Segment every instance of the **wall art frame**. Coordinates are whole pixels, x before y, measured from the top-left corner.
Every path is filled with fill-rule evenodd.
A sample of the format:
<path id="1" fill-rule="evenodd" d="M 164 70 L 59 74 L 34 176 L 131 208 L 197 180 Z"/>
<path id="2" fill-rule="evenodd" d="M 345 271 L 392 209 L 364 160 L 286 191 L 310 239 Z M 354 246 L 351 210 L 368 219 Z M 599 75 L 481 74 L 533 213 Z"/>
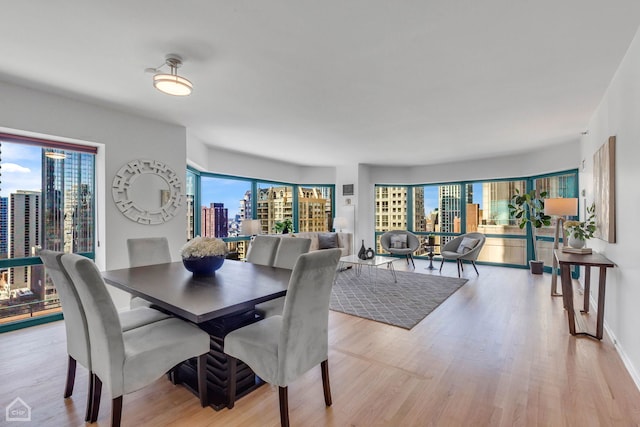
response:
<path id="1" fill-rule="evenodd" d="M 595 153 L 593 158 L 594 186 L 594 200 L 596 211 L 596 230 L 595 237 L 599 238 L 609 243 L 616 243 L 616 219 L 615 186 L 615 156 L 616 136 L 610 136 L 607 142 L 600 147 Z"/>

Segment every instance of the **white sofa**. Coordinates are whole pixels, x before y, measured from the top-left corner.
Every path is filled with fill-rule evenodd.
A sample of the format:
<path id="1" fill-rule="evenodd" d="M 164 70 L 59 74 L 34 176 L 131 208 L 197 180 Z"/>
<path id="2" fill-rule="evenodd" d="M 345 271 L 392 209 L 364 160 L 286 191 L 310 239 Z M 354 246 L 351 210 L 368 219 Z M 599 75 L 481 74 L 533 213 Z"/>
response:
<path id="1" fill-rule="evenodd" d="M 337 240 L 338 246 L 342 251 L 342 256 L 346 256 L 353 253 L 353 239 L 351 233 L 331 232 L 302 232 L 286 235 L 290 237 L 292 236 L 296 237 L 309 238 L 311 239 L 311 245 L 309 250 L 312 251 L 320 250 L 319 243 L 318 234 L 336 234 L 338 238 Z"/>

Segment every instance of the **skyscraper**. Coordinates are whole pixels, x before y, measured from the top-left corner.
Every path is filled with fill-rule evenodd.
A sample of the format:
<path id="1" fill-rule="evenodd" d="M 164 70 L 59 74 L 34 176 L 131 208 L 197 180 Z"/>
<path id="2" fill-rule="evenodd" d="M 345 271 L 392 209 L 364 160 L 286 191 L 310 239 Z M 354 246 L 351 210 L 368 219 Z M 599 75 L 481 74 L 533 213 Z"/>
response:
<path id="1" fill-rule="evenodd" d="M 33 249 L 41 244 L 42 227 L 40 219 L 40 210 L 41 192 L 25 191 L 20 190 L 15 193 L 10 193 L 9 216 L 9 258 L 20 258 L 34 256 Z M 32 279 L 31 276 L 31 267 L 14 267 L 9 270 L 8 281 L 11 290 L 22 288 L 31 288 Z"/>
<path id="2" fill-rule="evenodd" d="M 90 154 L 66 151 L 59 151 L 65 158 L 50 158 L 45 153 L 51 153 L 50 149 L 42 149 L 42 187 L 44 191 L 42 205 L 44 209 L 42 213 L 44 228 L 44 238 L 41 244 L 43 248 L 52 250 L 68 252 L 93 252 L 94 231 L 93 184 L 94 156 Z"/>
<path id="3" fill-rule="evenodd" d="M 220 238 L 227 237 L 228 233 L 228 209 L 224 207 L 224 203 L 210 203 L 210 207 L 202 206 L 201 209 L 201 232 L 202 236 L 211 237 L 216 237 Z"/>
<path id="4" fill-rule="evenodd" d="M 5 259 L 8 255 L 8 197 L 0 197 L 0 259 Z"/>

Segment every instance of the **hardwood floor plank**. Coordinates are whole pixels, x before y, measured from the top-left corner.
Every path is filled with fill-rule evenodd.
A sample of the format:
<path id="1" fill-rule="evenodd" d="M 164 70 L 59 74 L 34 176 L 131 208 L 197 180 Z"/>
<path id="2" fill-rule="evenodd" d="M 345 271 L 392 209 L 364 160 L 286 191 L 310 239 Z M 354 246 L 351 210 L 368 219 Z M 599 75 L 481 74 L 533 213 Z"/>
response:
<path id="1" fill-rule="evenodd" d="M 329 322 L 329 363 L 333 405 L 327 409 L 324 402 L 320 367 L 313 369 L 289 386 L 290 419 L 293 426 L 565 426 L 640 425 L 640 394 L 607 336 L 602 342 L 570 336 L 561 298 L 551 298 L 548 294 L 550 275 L 535 276 L 524 270 L 479 266 L 480 277 L 469 267 L 462 275 L 470 281 L 410 331 L 331 311 Z M 34 424 L 46 426 L 83 426 L 87 371 L 78 365 L 74 393 L 70 399 L 62 399 L 66 370 L 66 344 L 62 321 L 0 335 L 0 410 L 20 395 L 31 407 Z M 232 410 L 215 411 L 200 407 L 198 398 L 180 385 L 175 386 L 163 377 L 150 386 L 124 397 L 122 426 L 279 426 L 278 389 L 267 385 L 238 400 Z M 111 397 L 104 391 L 97 426 L 109 426 Z M 590 330 L 595 330 L 595 311 L 581 316 Z M 427 263 L 417 260 L 416 271 L 423 274 L 439 274 L 425 269 Z M 443 275 L 456 276 L 455 264 L 443 267 Z M 582 295 L 576 290 L 576 307 L 580 307 Z M 407 270 L 405 263 L 396 262 L 397 270 Z"/>

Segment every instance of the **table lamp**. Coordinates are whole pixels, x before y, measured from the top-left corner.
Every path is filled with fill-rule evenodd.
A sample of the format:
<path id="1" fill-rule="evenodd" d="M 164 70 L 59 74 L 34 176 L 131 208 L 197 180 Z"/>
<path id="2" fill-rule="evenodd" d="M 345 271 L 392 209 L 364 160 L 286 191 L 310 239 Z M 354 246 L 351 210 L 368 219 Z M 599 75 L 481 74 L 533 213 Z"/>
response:
<path id="1" fill-rule="evenodd" d="M 578 215 L 578 198 L 550 198 L 544 200 L 544 211 L 546 215 L 557 216 L 553 249 L 556 250 L 559 248 L 559 242 L 560 230 L 562 230 L 562 225 L 566 216 L 574 216 Z M 551 294 L 553 296 L 562 296 L 557 291 L 557 272 L 558 264 L 554 254 L 553 259 L 552 273 Z M 563 231 L 563 244 L 564 245 L 565 236 Z"/>
<path id="2" fill-rule="evenodd" d="M 262 229 L 261 222 L 259 219 L 246 219 L 241 221 L 241 234 L 244 235 L 254 236 L 261 233 Z"/>
<path id="3" fill-rule="evenodd" d="M 333 220 L 334 231 L 339 229 L 339 233 L 344 231 L 342 229 L 348 225 L 348 220 L 344 217 L 335 217 Z"/>

